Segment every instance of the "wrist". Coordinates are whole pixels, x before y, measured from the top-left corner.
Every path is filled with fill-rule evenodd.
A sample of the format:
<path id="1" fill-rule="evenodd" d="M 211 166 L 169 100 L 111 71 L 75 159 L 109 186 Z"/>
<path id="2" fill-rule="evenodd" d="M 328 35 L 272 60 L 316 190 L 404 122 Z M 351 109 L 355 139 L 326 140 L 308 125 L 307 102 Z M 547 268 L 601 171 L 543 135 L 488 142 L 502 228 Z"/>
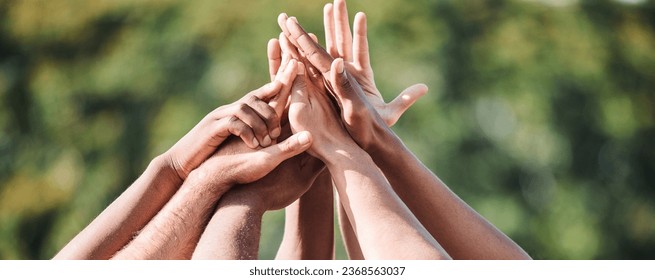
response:
<path id="1" fill-rule="evenodd" d="M 228 191 L 232 185 L 223 178 L 214 173 L 207 170 L 202 166 L 190 172 L 188 177 L 184 181 L 183 186 L 190 188 L 196 189 L 200 192 L 205 193 L 209 195 L 220 196 Z"/>
<path id="2" fill-rule="evenodd" d="M 372 158 L 377 160 L 382 157 L 395 154 L 394 151 L 398 151 L 404 147 L 403 143 L 397 135 L 387 126 L 381 126 L 377 124 L 372 128 L 373 132 L 373 141 L 366 147 L 364 149 Z"/>
<path id="3" fill-rule="evenodd" d="M 355 145 L 351 145 L 347 146 L 341 146 L 341 147 L 332 149 L 330 152 L 324 154 L 324 158 L 321 158 L 331 172 L 335 166 L 339 168 L 360 162 L 365 162 L 366 159 L 370 157 L 366 151 L 362 150 L 359 146 Z"/>
<path id="4" fill-rule="evenodd" d="M 162 179 L 169 184 L 175 186 L 175 188 L 179 188 L 184 181 L 179 175 L 166 154 L 162 154 L 154 158 L 149 164 L 147 168 L 147 172 L 151 172 L 157 175 L 155 176 Z"/>

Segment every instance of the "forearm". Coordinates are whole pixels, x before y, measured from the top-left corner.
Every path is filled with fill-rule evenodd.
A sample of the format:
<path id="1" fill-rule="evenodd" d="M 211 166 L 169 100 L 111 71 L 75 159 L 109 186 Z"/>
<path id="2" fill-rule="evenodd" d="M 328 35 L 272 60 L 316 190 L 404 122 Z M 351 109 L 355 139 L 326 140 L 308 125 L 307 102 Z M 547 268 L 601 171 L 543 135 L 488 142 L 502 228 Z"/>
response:
<path id="1" fill-rule="evenodd" d="M 363 260 L 364 258 L 360 245 L 351 223 L 347 215 L 343 206 L 340 201 L 337 202 L 338 212 L 338 216 L 341 234 L 348 257 L 352 260 Z"/>
<path id="2" fill-rule="evenodd" d="M 237 193 L 239 191 L 235 190 L 226 194 L 219 202 L 215 212 L 201 237 L 193 254 L 193 259 L 257 259 L 258 255 L 259 243 L 261 231 L 261 221 L 265 210 L 260 207 L 261 203 L 252 202 L 251 198 Z"/>
<path id="3" fill-rule="evenodd" d="M 378 144 L 371 147 L 369 152 L 375 163 L 384 173 L 398 195 L 430 233 L 446 250 L 453 258 L 460 259 L 526 259 L 530 258 L 518 245 L 487 221 L 449 189 L 440 179 L 421 163 L 393 132 L 389 129 L 378 135 Z"/>
<path id="4" fill-rule="evenodd" d="M 325 162 L 333 177 L 341 202 L 359 240 L 363 255 L 368 259 L 445 259 L 449 258 L 440 246 L 416 219 L 393 191 L 384 177 L 376 167 L 367 153 L 359 148 L 337 151 Z"/>
<path id="5" fill-rule="evenodd" d="M 182 182 L 175 172 L 164 160 L 161 155 L 152 161 L 142 175 L 83 230 L 73 239 L 56 255 L 53 259 L 108 259 L 130 242 L 133 236 L 145 226 L 177 191 Z"/>
<path id="6" fill-rule="evenodd" d="M 334 259 L 333 202 L 333 191 L 331 178 L 329 173 L 325 169 L 315 180 L 310 189 L 297 200 L 285 209 L 285 223 L 284 236 L 276 257 L 276 259 L 294 259 L 298 260 L 315 259 Z"/>
<path id="7" fill-rule="evenodd" d="M 195 244 L 207 223 L 217 201 L 227 189 L 228 185 L 222 185 L 208 177 L 214 174 L 202 174 L 195 176 L 202 171 L 194 170 L 179 190 L 162 209 L 126 247 L 113 257 L 117 259 L 162 259 L 185 258 L 179 253 L 188 251 L 189 244 Z"/>

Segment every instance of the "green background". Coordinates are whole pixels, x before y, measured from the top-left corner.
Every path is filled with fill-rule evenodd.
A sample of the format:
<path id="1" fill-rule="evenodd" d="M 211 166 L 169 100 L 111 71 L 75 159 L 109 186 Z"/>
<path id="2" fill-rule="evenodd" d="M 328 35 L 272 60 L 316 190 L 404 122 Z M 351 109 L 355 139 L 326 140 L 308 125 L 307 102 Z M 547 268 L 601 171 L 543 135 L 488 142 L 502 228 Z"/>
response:
<path id="1" fill-rule="evenodd" d="M 431 90 L 402 117 L 394 129 L 425 164 L 468 203 L 538 259 L 655 259 L 655 3 L 651 1 L 428 1 L 353 1 L 348 2 L 351 13 L 364 10 L 368 16 L 372 62 L 379 88 L 388 101 L 406 87 L 419 82 L 427 84 Z M 275 20 L 280 11 L 295 15 L 306 28 L 322 38 L 322 1 L 142 1 L 27 0 L 0 2 L 0 259 L 49 259 L 143 172 L 150 160 L 171 146 L 208 112 L 267 82 L 266 42 L 280 33 Z M 284 214 L 279 210 L 265 215 L 260 258 L 273 258 L 282 236 Z M 337 234 L 337 258 L 346 257 Z"/>

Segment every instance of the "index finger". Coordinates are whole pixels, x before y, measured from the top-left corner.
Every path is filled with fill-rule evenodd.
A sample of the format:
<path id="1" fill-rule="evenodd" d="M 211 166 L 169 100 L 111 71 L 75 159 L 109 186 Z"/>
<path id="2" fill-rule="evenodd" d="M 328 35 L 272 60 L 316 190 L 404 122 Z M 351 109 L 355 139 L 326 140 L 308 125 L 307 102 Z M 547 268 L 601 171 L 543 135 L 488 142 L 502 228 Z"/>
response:
<path id="1" fill-rule="evenodd" d="M 274 81 L 277 74 L 277 72 L 280 67 L 282 60 L 281 53 L 282 55 L 280 44 L 278 39 L 273 39 L 269 40 L 267 47 L 267 53 L 269 64 L 269 72 L 271 81 Z"/>
<path id="2" fill-rule="evenodd" d="M 312 39 L 306 31 L 297 22 L 292 19 L 287 19 L 286 26 L 291 36 L 290 40 L 293 44 L 294 40 L 297 47 L 303 51 L 306 57 L 311 64 L 325 75 L 330 72 L 330 69 L 333 59 L 328 52 Z"/>

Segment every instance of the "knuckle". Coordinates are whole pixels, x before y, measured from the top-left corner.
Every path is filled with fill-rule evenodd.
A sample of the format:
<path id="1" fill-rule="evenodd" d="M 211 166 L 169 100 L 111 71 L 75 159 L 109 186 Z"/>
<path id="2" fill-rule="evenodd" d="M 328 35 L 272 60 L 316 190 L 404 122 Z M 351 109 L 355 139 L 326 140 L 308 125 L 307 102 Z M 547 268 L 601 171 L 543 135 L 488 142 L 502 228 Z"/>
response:
<path id="1" fill-rule="evenodd" d="M 259 101 L 261 100 L 255 95 L 253 94 L 247 97 L 245 101 L 246 101 L 246 103 L 250 104 L 254 104 L 258 102 Z"/>
<path id="2" fill-rule="evenodd" d="M 248 112 L 248 111 L 250 108 L 250 106 L 246 103 L 239 103 L 237 109 L 239 111 L 244 112 Z"/>

